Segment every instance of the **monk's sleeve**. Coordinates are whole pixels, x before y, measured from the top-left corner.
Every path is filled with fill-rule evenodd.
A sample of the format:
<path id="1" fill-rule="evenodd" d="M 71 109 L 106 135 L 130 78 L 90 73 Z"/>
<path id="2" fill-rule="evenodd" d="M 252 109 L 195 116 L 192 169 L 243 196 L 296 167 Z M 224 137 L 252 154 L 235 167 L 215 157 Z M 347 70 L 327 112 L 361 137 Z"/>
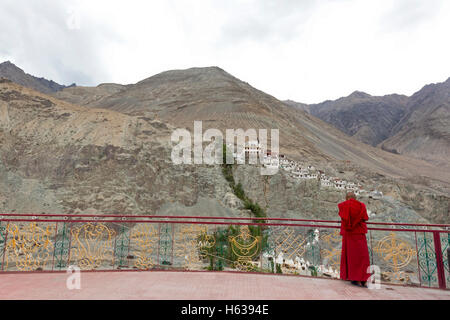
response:
<path id="1" fill-rule="evenodd" d="M 349 206 L 342 203 L 341 203 L 339 204 L 338 205 L 339 211 L 339 215 L 341 218 L 342 222 L 341 222 L 344 228 L 345 229 L 347 230 L 351 228 Z"/>
<path id="2" fill-rule="evenodd" d="M 353 208 L 353 217 L 350 211 L 350 216 L 349 229 L 352 230 L 354 229 L 362 222 L 369 220 L 369 218 L 367 214 L 366 206 L 362 203 L 361 202 L 359 208 Z"/>
<path id="3" fill-rule="evenodd" d="M 362 203 L 362 220 L 364 221 L 368 221 L 369 219 L 367 212 L 366 207 L 364 203 Z"/>

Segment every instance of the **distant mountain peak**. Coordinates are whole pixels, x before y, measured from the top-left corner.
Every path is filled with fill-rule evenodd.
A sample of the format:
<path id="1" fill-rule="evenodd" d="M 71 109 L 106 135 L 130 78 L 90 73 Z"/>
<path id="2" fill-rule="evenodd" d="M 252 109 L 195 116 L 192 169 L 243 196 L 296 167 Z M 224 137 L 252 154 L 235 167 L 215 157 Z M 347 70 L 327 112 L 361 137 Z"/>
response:
<path id="1" fill-rule="evenodd" d="M 61 85 L 52 80 L 48 80 L 43 77 L 36 77 L 32 75 L 26 73 L 20 68 L 15 65 L 15 64 L 8 60 L 0 64 L 0 78 L 4 78 L 21 85 L 35 90 L 44 93 L 49 93 L 56 92 L 65 88 L 68 87 L 76 86 L 75 82 L 69 86 Z"/>
<path id="2" fill-rule="evenodd" d="M 22 69 L 18 67 L 10 61 L 9 60 L 2 63 L 0 63 L 0 68 L 6 69 L 4 68 L 6 68 L 10 70 L 14 69 L 18 71 L 19 72 L 25 72 Z"/>
<path id="3" fill-rule="evenodd" d="M 221 68 L 216 66 L 211 66 L 207 67 L 195 67 L 184 69 L 177 69 L 165 71 L 157 74 L 138 82 L 138 84 L 145 84 L 157 82 L 161 81 L 163 79 L 173 81 L 184 81 L 189 78 L 202 79 L 208 79 L 208 81 L 217 81 L 227 79 L 240 80 L 236 78 Z"/>
<path id="4" fill-rule="evenodd" d="M 226 71 L 221 68 L 217 66 L 210 66 L 206 67 L 193 67 L 185 69 L 181 69 L 169 70 L 162 73 L 162 74 L 167 73 L 177 73 L 182 74 L 180 73 L 189 74 L 194 74 L 209 73 L 228 74 Z"/>
<path id="5" fill-rule="evenodd" d="M 0 63 L 0 65 L 10 65 L 15 66 L 11 61 L 7 60 L 7 61 L 2 62 L 4 63 Z"/>
<path id="6" fill-rule="evenodd" d="M 355 90 L 357 91 L 352 92 L 349 96 L 349 97 L 360 98 L 366 98 L 371 97 L 371 95 L 361 91 Z"/>

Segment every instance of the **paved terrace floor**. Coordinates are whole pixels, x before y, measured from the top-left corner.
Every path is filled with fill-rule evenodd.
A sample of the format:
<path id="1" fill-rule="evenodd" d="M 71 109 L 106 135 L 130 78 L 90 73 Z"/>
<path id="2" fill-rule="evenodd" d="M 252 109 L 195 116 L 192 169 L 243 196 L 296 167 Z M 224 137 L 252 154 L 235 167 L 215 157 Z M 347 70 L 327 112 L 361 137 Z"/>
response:
<path id="1" fill-rule="evenodd" d="M 424 299 L 443 299 L 450 300 L 450 291 L 389 285 L 382 285 L 381 289 L 373 290 L 353 286 L 349 283 L 344 281 L 293 276 L 203 272 L 173 272 L 158 271 L 154 272 L 89 272 L 81 273 L 81 290 L 68 290 L 65 283 L 69 274 L 61 273 L 1 274 L 0 275 L 0 299 L 57 299 L 155 299 L 176 300 L 180 299 L 193 300 L 199 299 L 210 300 L 218 299 L 229 300 L 253 299 L 270 300 L 282 299 L 286 300 L 317 299 Z"/>

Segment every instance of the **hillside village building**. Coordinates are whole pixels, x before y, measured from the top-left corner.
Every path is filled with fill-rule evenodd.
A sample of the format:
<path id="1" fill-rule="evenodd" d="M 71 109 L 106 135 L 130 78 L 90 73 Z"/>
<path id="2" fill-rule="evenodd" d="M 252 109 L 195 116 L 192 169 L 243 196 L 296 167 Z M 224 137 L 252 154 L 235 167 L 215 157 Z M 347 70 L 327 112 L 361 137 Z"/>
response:
<path id="1" fill-rule="evenodd" d="M 244 152 L 246 157 L 247 157 L 253 154 L 258 156 L 260 155 L 262 151 L 259 141 L 248 141 L 245 145 Z"/>
<path id="2" fill-rule="evenodd" d="M 267 156 L 267 155 L 263 158 L 263 162 L 262 160 L 264 166 L 267 167 L 275 168 L 279 168 L 280 162 L 278 157 L 274 156 Z"/>
<path id="3" fill-rule="evenodd" d="M 331 182 L 330 178 L 329 178 L 324 175 L 322 175 L 320 179 L 320 183 L 322 188 L 327 188 L 334 187 L 333 183 Z"/>
<path id="4" fill-rule="evenodd" d="M 284 155 L 275 153 L 270 150 L 263 151 L 258 141 L 249 141 L 245 146 L 244 152 L 240 155 L 233 153 L 233 155 L 238 162 L 239 163 L 244 163 L 247 158 L 251 155 L 260 157 L 261 163 L 265 168 L 280 168 L 290 173 L 289 176 L 295 179 L 310 180 L 314 179 L 319 181 L 320 185 L 320 188 L 327 188 L 339 190 L 353 191 L 357 195 L 368 196 L 374 199 L 379 199 L 383 196 L 381 192 L 373 190 L 369 193 L 363 189 L 361 184 L 350 181 L 343 180 L 337 177 L 328 177 L 320 170 L 316 170 L 313 165 L 305 165 L 289 159 Z"/>

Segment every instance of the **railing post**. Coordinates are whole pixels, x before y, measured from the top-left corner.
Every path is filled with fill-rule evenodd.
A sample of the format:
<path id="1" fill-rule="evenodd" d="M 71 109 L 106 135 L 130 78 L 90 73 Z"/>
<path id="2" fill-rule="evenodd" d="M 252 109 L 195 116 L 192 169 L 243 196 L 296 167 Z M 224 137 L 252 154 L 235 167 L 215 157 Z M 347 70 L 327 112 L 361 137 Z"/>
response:
<path id="1" fill-rule="evenodd" d="M 9 222 L 7 222 L 6 229 L 5 237 L 4 241 L 3 254 L 1 267 L 1 271 L 4 271 L 4 266 L 6 253 L 7 247 L 8 232 L 9 228 Z"/>
<path id="2" fill-rule="evenodd" d="M 450 244 L 447 248 L 447 265 L 449 272 L 449 277 L 450 275 Z"/>
<path id="3" fill-rule="evenodd" d="M 54 264 L 55 258 L 57 247 L 57 238 L 58 226 L 58 222 L 56 222 L 55 225 L 55 232 L 54 243 L 54 247 L 52 263 L 52 272 L 54 269 Z"/>
<path id="4" fill-rule="evenodd" d="M 438 275 L 439 288 L 442 289 L 446 289 L 445 271 L 444 268 L 442 253 L 440 235 L 440 233 L 434 230 L 433 235 L 435 252 L 437 269 Z"/>

